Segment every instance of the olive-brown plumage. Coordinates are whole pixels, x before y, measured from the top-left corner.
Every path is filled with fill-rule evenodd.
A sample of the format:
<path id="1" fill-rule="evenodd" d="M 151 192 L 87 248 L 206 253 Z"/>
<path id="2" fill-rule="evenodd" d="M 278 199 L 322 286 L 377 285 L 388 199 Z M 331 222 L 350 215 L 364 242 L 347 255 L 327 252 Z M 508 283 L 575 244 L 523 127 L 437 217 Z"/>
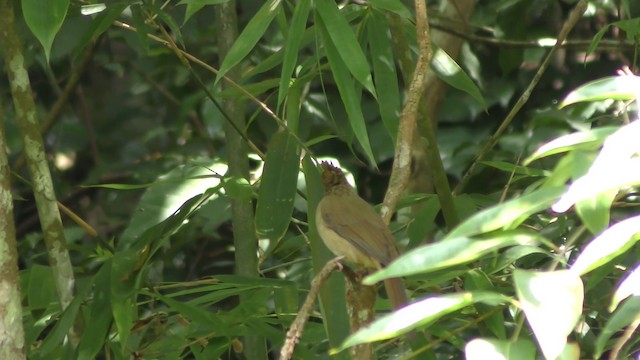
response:
<path id="1" fill-rule="evenodd" d="M 325 195 L 318 205 L 316 213 L 316 222 L 319 234 L 328 248 L 336 255 L 345 257 L 347 261 L 366 269 L 378 269 L 387 265 L 399 255 L 393 236 L 381 218 L 369 204 L 357 195 L 354 189 L 350 186 L 341 170 L 324 161 L 321 165 L 323 171 L 321 176 L 325 191 Z M 385 287 L 392 305 L 396 309 L 405 305 L 407 300 L 402 280 L 398 278 L 385 279 Z"/>

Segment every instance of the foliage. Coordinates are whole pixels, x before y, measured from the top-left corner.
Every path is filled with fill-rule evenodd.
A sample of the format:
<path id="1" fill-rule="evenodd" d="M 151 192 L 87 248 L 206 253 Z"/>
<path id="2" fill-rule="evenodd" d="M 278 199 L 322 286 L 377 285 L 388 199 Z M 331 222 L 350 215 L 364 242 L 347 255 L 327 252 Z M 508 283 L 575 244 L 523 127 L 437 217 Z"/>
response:
<path id="1" fill-rule="evenodd" d="M 398 119 L 406 92 L 388 18 L 398 16 L 411 49 L 415 49 L 416 38 L 412 4 L 398 0 L 336 3 L 332 1 L 236 1 L 242 31 L 224 60 L 214 44 L 213 15 L 221 1 L 123 1 L 100 4 L 51 0 L 52 16 L 41 22 L 41 2 L 22 0 L 21 27 L 32 84 L 43 119 L 60 97 L 62 85 L 74 74 L 81 78 L 72 98 L 45 137 L 59 199 L 99 232 L 94 239 L 68 218 L 64 223 L 77 283 L 74 301 L 63 311 L 58 300 L 27 182 L 14 181 L 26 344 L 29 358 L 200 359 L 243 358 L 242 336 L 260 334 L 266 338 L 270 353 L 277 353 L 318 268 L 331 257 L 318 240 L 312 220 L 321 189 L 312 160 L 326 158 L 352 172 L 361 194 L 373 203 L 381 200 L 394 154 Z M 486 359 L 493 353 L 510 359 L 627 357 L 639 353 L 638 241 L 640 221 L 637 215 L 639 172 L 638 76 L 614 72 L 625 64 L 637 72 L 640 8 L 631 1 L 593 0 L 564 47 L 559 50 L 528 101 L 483 159 L 475 157 L 530 83 L 548 50 L 540 40 L 556 37 L 574 1 L 479 1 L 473 13 L 459 59 L 434 46 L 433 72 L 450 87 L 437 113 L 438 146 L 450 181 L 457 184 L 473 161 L 482 160 L 465 188 L 454 199 L 461 223 L 449 232 L 442 223 L 438 198 L 430 194 L 407 194 L 400 203 L 400 213 L 390 226 L 405 253 L 390 266 L 365 278 L 370 285 L 389 277 L 404 276 L 414 303 L 396 312 L 388 312 L 388 302 L 380 295 L 378 320 L 347 338 L 342 275 L 335 273 L 296 349 L 295 358 L 321 358 L 352 345 L 373 341 L 380 360 L 417 351 L 392 340 L 411 330 L 430 335 L 423 352 L 436 358 Z M 231 199 L 255 199 L 260 279 L 233 275 L 233 248 Z M 228 120 L 216 103 L 227 99 L 247 99 L 243 109 L 249 124 L 240 130 L 251 151 L 251 179 L 229 176 L 223 125 Z M 24 175 L 18 166 L 21 144 L 14 121 L 5 121 L 7 143 L 16 177 Z M 78 315 L 85 329 L 76 348 L 64 340 Z M 428 9 L 434 29 L 445 32 L 450 21 L 434 5 Z M 240 69 L 238 85 L 223 91 L 221 84 L 230 70 Z M 15 118 L 6 88 L 1 89 L 5 118 Z M 92 59 L 85 71 L 78 68 L 83 55 Z"/>

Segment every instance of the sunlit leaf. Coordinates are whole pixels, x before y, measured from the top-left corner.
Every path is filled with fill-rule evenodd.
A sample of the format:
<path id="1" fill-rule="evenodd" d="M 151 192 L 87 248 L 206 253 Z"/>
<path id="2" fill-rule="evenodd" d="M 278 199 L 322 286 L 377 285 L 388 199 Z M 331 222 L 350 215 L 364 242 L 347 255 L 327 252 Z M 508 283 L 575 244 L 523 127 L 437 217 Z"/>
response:
<path id="1" fill-rule="evenodd" d="M 497 293 L 485 292 L 466 292 L 461 293 L 433 296 L 406 306 L 392 313 L 382 317 L 348 337 L 344 342 L 336 351 L 341 351 L 349 347 L 360 344 L 388 339 L 397 336 L 434 321 L 445 315 L 463 308 L 476 302 L 483 302 L 494 305 L 502 303 L 507 303 L 511 301 L 509 297 Z"/>
<path id="2" fill-rule="evenodd" d="M 562 136 L 547 143 L 539 148 L 523 162 L 524 166 L 538 159 L 560 153 L 579 148 L 582 149 L 598 149 L 607 137 L 619 129 L 619 127 L 601 127 L 585 131 L 577 132 Z"/>
<path id="3" fill-rule="evenodd" d="M 630 296 L 640 296 L 640 265 L 637 265 L 625 278 L 625 279 L 621 281 L 614 294 L 609 307 L 609 311 L 613 312 L 617 307 L 621 301 Z"/>
<path id="4" fill-rule="evenodd" d="M 621 188 L 640 183 L 640 158 L 634 156 L 640 151 L 640 144 L 637 140 L 640 136 L 640 121 L 635 121 L 620 128 L 606 139 L 599 154 L 586 174 L 572 183 L 567 191 L 552 208 L 555 212 L 565 212 L 575 203 L 592 197 L 602 195 L 601 202 L 610 201 L 611 192 L 615 192 Z M 605 192 L 610 192 L 609 194 L 600 195 Z"/>
<path id="5" fill-rule="evenodd" d="M 518 299 L 543 353 L 547 359 L 556 359 L 563 351 L 567 342 L 567 337 L 573 330 L 582 313 L 584 294 L 584 286 L 578 275 L 567 270 L 548 272 L 527 271 L 518 269 L 513 274 Z"/>
<path id="6" fill-rule="evenodd" d="M 561 187 L 546 187 L 531 192 L 527 194 L 477 213 L 458 226 L 446 236 L 446 240 L 457 237 L 471 236 L 491 231 L 502 228 L 511 228 L 515 225 L 518 225 L 525 217 L 548 208 L 565 190 Z"/>
<path id="7" fill-rule="evenodd" d="M 625 252 L 635 244 L 639 238 L 638 233 L 640 233 L 640 216 L 636 216 L 621 221 L 611 226 L 596 237 L 583 248 L 575 262 L 571 267 L 571 271 L 581 275 L 585 274 L 609 262 L 619 255 Z"/>
<path id="8" fill-rule="evenodd" d="M 622 76 L 608 77 L 590 82 L 581 86 L 570 93 L 560 104 L 561 108 L 575 103 L 599 101 L 610 99 L 617 100 L 630 100 L 639 95 L 640 83 L 640 77 L 634 76 L 624 75 Z"/>
<path id="9" fill-rule="evenodd" d="M 510 341 L 486 338 L 476 338 L 467 343 L 465 347 L 465 360 L 534 360 L 536 357 L 536 347 L 531 341 L 525 340 Z"/>
<path id="10" fill-rule="evenodd" d="M 363 283 L 371 284 L 387 278 L 405 276 L 413 274 L 424 273 L 463 264 L 481 258 L 487 254 L 508 246 L 521 245 L 535 245 L 542 238 L 537 233 L 519 232 L 514 231 L 501 233 L 488 239 L 474 239 L 466 237 L 458 237 L 444 240 L 417 248 L 402 255 L 383 269 L 365 278 Z"/>

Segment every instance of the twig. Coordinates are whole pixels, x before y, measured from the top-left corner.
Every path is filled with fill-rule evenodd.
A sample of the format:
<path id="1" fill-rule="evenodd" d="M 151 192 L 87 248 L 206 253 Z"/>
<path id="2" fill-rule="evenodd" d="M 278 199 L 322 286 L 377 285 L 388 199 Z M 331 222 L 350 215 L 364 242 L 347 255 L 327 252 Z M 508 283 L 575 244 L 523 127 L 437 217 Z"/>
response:
<path id="1" fill-rule="evenodd" d="M 418 46 L 418 58 L 409 89 L 408 96 L 401 114 L 397 137 L 393 166 L 389 186 L 381 210 L 383 221 L 388 224 L 400 198 L 407 186 L 411 172 L 411 145 L 415 130 L 419 105 L 426 86 L 426 76 L 430 66 L 431 56 L 429 25 L 426 5 L 424 0 L 415 0 L 416 14 L 416 27 Z"/>
<path id="2" fill-rule="evenodd" d="M 328 262 L 318 274 L 314 278 L 311 284 L 311 288 L 307 296 L 303 305 L 299 311 L 296 317 L 286 335 L 286 339 L 280 353 L 280 360 L 286 360 L 291 359 L 295 347 L 302 335 L 306 323 L 310 313 L 312 311 L 314 303 L 322 285 L 336 268 L 340 266 L 339 262 L 343 257 L 339 257 Z"/>
<path id="3" fill-rule="evenodd" d="M 463 176 L 460 182 L 454 190 L 454 195 L 460 193 L 466 186 L 477 165 L 496 144 L 513 119 L 527 102 L 531 94 L 549 65 L 556 51 L 565 40 L 571 30 L 575 25 L 583 14 L 587 7 L 587 0 L 580 0 L 574 8 L 565 22 L 559 34 L 555 45 L 549 52 L 543 61 L 530 83 L 511 110 L 500 126 L 478 153 L 475 157 L 470 166 Z"/>
<path id="4" fill-rule="evenodd" d="M 548 44 L 540 40 L 520 40 L 500 39 L 488 36 L 483 36 L 462 32 L 456 29 L 441 23 L 436 23 L 432 22 L 430 26 L 435 29 L 451 34 L 473 43 L 483 43 L 494 46 L 518 48 L 553 48 L 556 44 Z M 618 50 L 622 47 L 628 50 L 635 48 L 633 44 L 623 40 L 602 39 L 598 43 L 597 50 L 605 51 L 606 50 Z M 558 46 L 562 48 L 586 49 L 592 44 L 593 40 L 585 40 L 578 39 L 574 40 L 565 40 Z"/>

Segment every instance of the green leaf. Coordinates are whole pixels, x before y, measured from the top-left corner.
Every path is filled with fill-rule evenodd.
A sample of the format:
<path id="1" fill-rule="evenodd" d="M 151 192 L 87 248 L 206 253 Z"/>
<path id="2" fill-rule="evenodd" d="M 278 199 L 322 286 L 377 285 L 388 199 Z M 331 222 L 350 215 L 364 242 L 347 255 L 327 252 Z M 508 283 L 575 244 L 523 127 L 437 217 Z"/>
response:
<path id="1" fill-rule="evenodd" d="M 125 2 L 123 3 L 118 2 L 112 5 L 107 4 L 107 9 L 91 20 L 91 26 L 88 32 L 87 30 L 72 53 L 76 59 L 81 52 L 85 48 L 87 44 L 94 41 L 112 25 L 114 20 L 118 18 L 122 13 L 130 4 Z"/>
<path id="2" fill-rule="evenodd" d="M 177 3 L 177 5 L 186 5 L 185 13 L 184 18 L 182 24 L 184 26 L 190 18 L 203 8 L 208 5 L 216 5 L 225 3 L 231 0 L 182 0 Z"/>
<path id="3" fill-rule="evenodd" d="M 216 78 L 216 83 L 232 68 L 243 60 L 255 46 L 259 40 L 263 37 L 268 27 L 279 11 L 281 11 L 281 4 L 282 0 L 268 0 L 251 19 L 242 32 L 238 37 L 223 60 Z"/>
<path id="4" fill-rule="evenodd" d="M 617 189 L 607 191 L 593 194 L 575 203 L 575 208 L 576 212 L 582 221 L 592 234 L 596 234 L 606 229 L 609 224 L 610 216 L 610 208 L 617 194 Z M 573 151 L 573 165 L 574 171 L 579 176 L 571 176 L 575 180 L 586 174 L 593 162 L 594 158 L 591 153 L 586 153 L 582 151 Z"/>
<path id="5" fill-rule="evenodd" d="M 186 317 L 206 329 L 213 329 L 222 335 L 226 334 L 229 327 L 229 325 L 225 324 L 220 318 L 209 311 L 198 307 L 190 303 L 175 300 L 161 294 L 144 291 L 146 295 L 159 300 L 167 304 L 170 309 Z"/>
<path id="6" fill-rule="evenodd" d="M 504 315 L 502 311 L 495 312 L 493 307 L 485 304 L 476 304 L 475 306 L 480 317 L 486 317 L 483 315 L 493 312 L 490 316 L 485 318 L 483 321 L 489 330 L 498 338 L 502 340 L 505 340 L 507 336 L 506 332 Z M 489 278 L 486 273 L 479 269 L 473 269 L 464 275 L 464 289 L 471 292 L 478 291 L 483 291 L 498 292 L 498 291 Z"/>
<path id="7" fill-rule="evenodd" d="M 465 345 L 465 360 L 483 360 L 490 359 L 513 360 L 532 360 L 536 359 L 536 347 L 531 341 L 523 339 L 515 341 L 511 341 L 483 338 L 475 338 Z"/>
<path id="8" fill-rule="evenodd" d="M 368 2 L 374 9 L 390 11 L 399 15 L 403 18 L 408 19 L 412 18 L 412 14 L 410 10 L 399 0 L 369 0 Z"/>
<path id="9" fill-rule="evenodd" d="M 584 294 L 583 284 L 579 276 L 573 272 L 564 270 L 551 272 L 545 272 L 527 271 L 516 269 L 513 276 L 518 299 L 543 353 L 547 359 L 555 359 L 562 353 L 567 341 L 567 337 L 573 330 L 582 313 Z"/>
<path id="10" fill-rule="evenodd" d="M 638 90 L 640 87 L 640 77 L 636 76 L 622 75 L 623 76 L 608 77 L 592 81 L 579 87 L 573 91 L 569 93 L 561 103 L 560 108 L 573 104 L 581 102 L 590 102 L 607 100 L 609 99 L 626 101 L 634 99 L 638 94 Z"/>
<path id="11" fill-rule="evenodd" d="M 69 0 L 50 0 L 46 1 L 32 0 L 21 0 L 24 19 L 29 28 L 36 37 L 43 47 L 45 52 L 45 56 L 48 63 L 50 56 L 50 50 L 56 35 L 63 23 L 69 6 Z"/>
<path id="12" fill-rule="evenodd" d="M 594 358 L 599 359 L 606 348 L 609 339 L 618 332 L 633 322 L 638 320 L 640 312 L 640 296 L 633 296 L 623 303 L 610 318 L 609 318 L 604 327 L 598 336 L 595 346 L 595 354 Z"/>
<path id="13" fill-rule="evenodd" d="M 564 212 L 577 202 L 597 196 L 602 198 L 597 200 L 605 205 L 611 196 L 610 192 L 616 193 L 620 189 L 640 183 L 640 159 L 634 155 L 640 151 L 640 143 L 638 139 L 640 135 L 640 121 L 635 121 L 620 128 L 614 133 L 607 137 L 599 154 L 586 174 L 573 182 L 567 191 L 552 208 L 555 212 Z"/>
<path id="14" fill-rule="evenodd" d="M 311 1 L 298 1 L 296 4 L 288 33 L 287 43 L 284 49 L 284 55 L 282 65 L 280 78 L 277 104 L 281 105 L 286 95 L 291 82 L 293 71 L 297 61 L 299 49 L 303 39 L 310 10 Z"/>
<path id="15" fill-rule="evenodd" d="M 517 225 L 526 217 L 549 207 L 564 191 L 564 187 L 548 187 L 539 189 L 515 199 L 508 201 L 504 203 L 484 210 L 474 215 L 465 221 L 448 234 L 445 239 L 451 239 L 457 237 L 465 237 L 487 232 L 503 228 L 512 228 Z"/>
<path id="16" fill-rule="evenodd" d="M 390 41 L 387 34 L 389 30 L 384 13 L 377 11 L 371 11 L 366 27 L 368 36 L 368 42 L 371 54 L 371 59 L 373 66 L 376 89 L 379 96 L 377 100 L 381 117 L 387 131 L 394 142 L 397 134 L 401 104 L 395 60 L 393 54 Z"/>
<path id="17" fill-rule="evenodd" d="M 52 351 L 57 348 L 60 347 L 72 326 L 78 314 L 80 307 L 86 299 L 97 277 L 97 273 L 87 281 L 83 283 L 74 298 L 64 311 L 61 316 L 47 336 L 39 349 L 40 355 L 44 358 Z"/>
<path id="18" fill-rule="evenodd" d="M 571 267 L 571 271 L 579 275 L 583 275 L 609 262 L 632 247 L 640 237 L 638 235 L 640 232 L 640 216 L 636 216 L 621 221 L 613 225 L 599 235 L 585 246 L 574 263 Z"/>
<path id="19" fill-rule="evenodd" d="M 295 138 L 286 129 L 281 129 L 272 137 L 263 172 L 256 208 L 256 232 L 260 238 L 265 238 L 275 241 L 280 240 L 288 229 L 293 209 L 300 163 L 299 152 L 299 146 Z"/>
<path id="20" fill-rule="evenodd" d="M 231 198 L 236 199 L 251 199 L 253 196 L 253 188 L 246 178 L 240 177 L 232 177 L 228 178 L 223 178 L 223 186 L 225 190 L 225 194 Z"/>
<path id="21" fill-rule="evenodd" d="M 350 74 L 370 92 L 376 98 L 376 93 L 374 88 L 368 61 L 355 35 L 334 1 L 330 0 L 315 0 L 315 8 L 322 22 L 317 25 L 329 35 L 323 37 L 323 44 L 327 47 L 329 42 L 334 49 L 335 47 L 335 51 L 349 70 Z M 331 63 L 334 59 L 328 58 Z"/>
<path id="22" fill-rule="evenodd" d="M 545 144 L 539 148 L 523 162 L 525 166 L 538 159 L 571 150 L 580 149 L 596 149 L 600 147 L 607 137 L 619 129 L 619 127 L 602 127 L 600 128 L 592 129 L 587 131 L 583 131 L 570 134 L 559 137 Z"/>
<path id="23" fill-rule="evenodd" d="M 540 241 L 541 235 L 532 232 L 511 231 L 486 239 L 480 240 L 467 237 L 458 237 L 444 240 L 417 248 L 402 255 L 383 269 L 363 279 L 364 284 L 370 285 L 387 278 L 404 276 L 435 271 L 470 262 L 505 247 L 517 245 L 534 245 Z"/>
<path id="24" fill-rule="evenodd" d="M 128 226 L 122 234 L 118 248 L 124 248 L 128 246 L 147 229 L 163 221 L 173 214 L 189 199 L 197 195 L 202 194 L 208 189 L 219 186 L 220 182 L 219 178 L 211 176 L 226 173 L 226 165 L 209 159 L 203 166 L 188 165 L 180 166 L 159 177 L 153 186 L 149 187 L 139 202 Z"/>
<path id="25" fill-rule="evenodd" d="M 93 296 L 93 300 L 89 308 L 89 314 L 90 326 L 86 326 L 79 343 L 77 359 L 81 360 L 88 359 L 86 360 L 94 359 L 105 344 L 105 340 L 110 328 L 112 320 L 111 297 L 110 274 L 111 276 L 111 261 L 106 261 L 95 276 L 95 285 Z"/>
<path id="26" fill-rule="evenodd" d="M 487 106 L 485 101 L 479 89 L 472 80 L 446 52 L 437 47 L 433 56 L 431 66 L 435 74 L 442 80 L 451 86 L 468 94 L 473 98 L 486 110 Z"/>
<path id="27" fill-rule="evenodd" d="M 349 118 L 351 127 L 359 143 L 372 164 L 376 163 L 369 139 L 366 124 L 360 103 L 360 96 L 356 91 L 352 80 L 343 61 L 340 56 L 338 51 L 329 39 L 325 24 L 318 18 L 318 24 L 324 40 L 325 49 L 334 80 L 335 80 L 342 100 Z"/>
<path id="28" fill-rule="evenodd" d="M 492 265 L 488 266 L 485 270 L 488 274 L 494 274 L 504 269 L 518 260 L 529 255 L 536 254 L 544 255 L 548 257 L 552 256 L 549 252 L 542 249 L 540 247 L 534 246 L 522 245 L 524 246 L 515 246 L 506 250 L 499 255 L 497 261 Z"/>
<path id="29" fill-rule="evenodd" d="M 33 310 L 43 309 L 49 306 L 50 302 L 55 298 L 56 290 L 51 268 L 50 267 L 37 264 L 33 264 L 28 269 L 28 277 L 27 300 L 30 308 Z"/>
<path id="30" fill-rule="evenodd" d="M 640 265 L 637 265 L 625 278 L 623 281 L 621 281 L 614 294 L 612 298 L 611 303 L 609 307 L 609 311 L 612 312 L 615 310 L 621 301 L 630 296 L 640 296 Z"/>
<path id="31" fill-rule="evenodd" d="M 528 167 L 514 164 L 502 161 L 481 161 L 480 163 L 509 173 L 513 173 L 522 175 L 533 176 L 550 176 L 550 171 L 546 170 Z"/>
<path id="32" fill-rule="evenodd" d="M 483 292 L 465 292 L 461 293 L 434 296 L 408 305 L 388 315 L 382 317 L 348 337 L 345 341 L 336 351 L 341 351 L 349 347 L 361 344 L 387 339 L 401 335 L 421 326 L 435 321 L 441 317 L 452 312 L 459 310 L 476 302 L 485 302 L 491 304 L 502 303 L 506 303 L 511 301 L 509 297 L 497 293 Z"/>

